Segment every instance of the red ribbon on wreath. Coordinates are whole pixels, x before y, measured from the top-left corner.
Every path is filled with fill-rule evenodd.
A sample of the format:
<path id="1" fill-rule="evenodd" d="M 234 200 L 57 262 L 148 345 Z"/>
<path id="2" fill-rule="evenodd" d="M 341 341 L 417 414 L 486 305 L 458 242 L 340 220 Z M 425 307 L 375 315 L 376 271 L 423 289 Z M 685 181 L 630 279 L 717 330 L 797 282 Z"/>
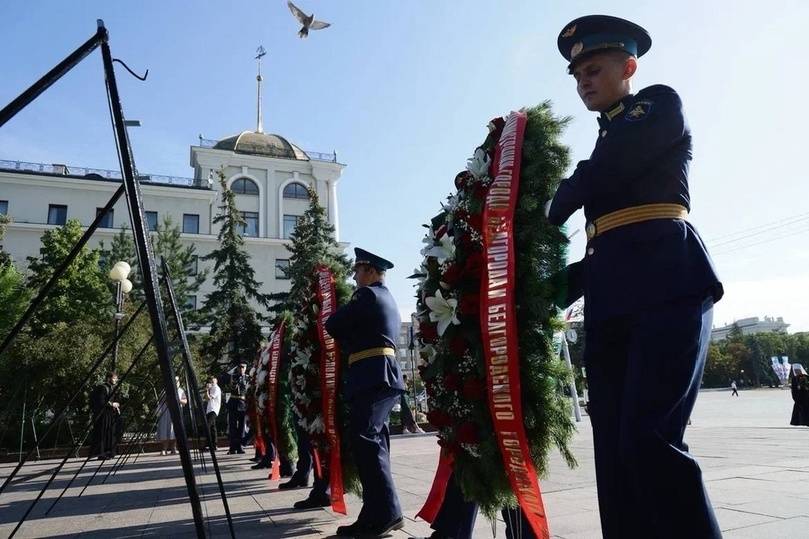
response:
<path id="1" fill-rule="evenodd" d="M 550 536 L 537 475 L 532 461 L 523 421 L 520 382 L 520 364 L 515 303 L 514 213 L 518 193 L 522 147 L 527 118 L 523 112 L 512 112 L 507 118 L 497 145 L 493 165 L 493 180 L 486 195 L 483 217 L 483 246 L 484 261 L 480 295 L 480 320 L 488 387 L 488 396 L 493 425 L 509 482 L 528 521 L 537 537 L 546 538 Z"/>
<path id="2" fill-rule="evenodd" d="M 271 435 L 276 448 L 274 461 L 268 479 L 273 480 L 280 480 L 280 473 L 279 444 L 277 418 L 278 390 L 278 374 L 280 370 L 281 355 L 284 335 L 284 323 L 280 322 L 277 328 L 271 337 L 267 352 L 269 352 L 267 381 L 268 385 L 268 397 L 266 409 L 267 417 L 269 423 Z"/>
<path id="3" fill-rule="evenodd" d="M 333 273 L 326 265 L 320 265 L 316 268 L 317 282 L 317 295 L 319 310 L 317 317 L 317 330 L 320 347 L 320 377 L 323 411 L 324 432 L 329 450 L 329 469 L 332 509 L 337 513 L 347 514 L 344 495 L 340 449 L 340 429 L 337 406 L 340 387 L 340 351 L 337 343 L 325 329 L 326 320 L 335 312 L 337 300 Z"/>

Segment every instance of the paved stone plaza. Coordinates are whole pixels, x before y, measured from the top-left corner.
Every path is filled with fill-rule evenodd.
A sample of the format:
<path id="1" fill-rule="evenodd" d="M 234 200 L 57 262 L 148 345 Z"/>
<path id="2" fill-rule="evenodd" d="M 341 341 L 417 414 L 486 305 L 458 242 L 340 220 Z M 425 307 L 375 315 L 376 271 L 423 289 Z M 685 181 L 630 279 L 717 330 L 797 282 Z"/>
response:
<path id="1" fill-rule="evenodd" d="M 738 399 L 725 392 L 702 392 L 686 439 L 701 463 L 711 497 L 726 538 L 809 538 L 809 428 L 788 426 L 792 400 L 787 390 L 743 391 Z M 16 537 L 86 537 L 195 536 L 178 458 L 146 454 L 102 485 L 103 469 L 80 499 L 77 494 L 98 466 L 93 460 L 54 510 L 45 517 L 44 512 L 70 477 L 63 471 L 35 509 Z M 229 456 L 219 452 L 228 496 L 238 537 L 328 537 L 339 524 L 352 522 L 360 506 L 357 498 L 349 498 L 349 517 L 343 517 L 328 510 L 293 512 L 290 504 L 306 495 L 307 490 L 282 491 L 261 472 L 250 470 L 244 455 Z M 553 537 L 576 539 L 600 537 L 593 464 L 591 432 L 586 416 L 572 445 L 580 466 L 574 470 L 567 469 L 557 454 L 553 458 L 550 476 L 541 482 Z M 413 518 L 427 495 L 439 454 L 434 436 L 422 436 L 395 437 L 392 444 L 394 474 L 406 518 L 405 533 L 397 532 L 394 537 L 429 534 L 428 524 Z M 41 475 L 30 480 L 17 482 L 0 497 L 0 537 L 7 537 L 26 508 L 36 496 L 48 476 Z M 213 474 L 199 475 L 212 537 L 227 537 L 227 529 Z M 478 520 L 475 537 L 492 537 L 492 524 L 482 517 Z M 53 461 L 25 466 L 27 476 L 52 468 Z M 8 475 L 13 465 L 0 465 L 0 477 Z M 75 471 L 81 461 L 70 461 L 65 471 Z M 503 522 L 496 523 L 497 537 L 504 537 Z"/>

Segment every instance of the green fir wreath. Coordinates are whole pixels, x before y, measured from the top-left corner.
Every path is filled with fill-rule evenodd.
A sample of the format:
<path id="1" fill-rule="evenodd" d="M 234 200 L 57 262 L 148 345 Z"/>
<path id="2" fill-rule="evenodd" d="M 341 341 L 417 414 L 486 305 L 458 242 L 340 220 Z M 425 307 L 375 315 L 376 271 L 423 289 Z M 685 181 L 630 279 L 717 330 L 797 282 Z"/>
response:
<path id="1" fill-rule="evenodd" d="M 438 430 L 439 444 L 453 456 L 455 476 L 466 499 L 477 502 L 484 513 L 492 517 L 504 506 L 517 505 L 506 474 L 489 411 L 486 374 L 480 326 L 480 283 L 483 264 L 482 239 L 482 215 L 494 152 L 505 122 L 501 117 L 489 123 L 489 135 L 455 179 L 456 192 L 442 205 L 442 212 L 431 220 L 423 249 L 424 261 L 416 273 L 419 279 L 417 299 L 421 363 L 420 372 L 426 388 L 429 407 L 428 419 Z M 553 195 L 569 164 L 568 149 L 559 140 L 568 120 L 554 116 L 548 101 L 525 111 L 528 119 L 523 143 L 519 191 L 514 217 L 514 248 L 516 255 L 516 308 L 524 424 L 533 462 L 540 477 L 547 473 L 549 451 L 556 446 L 570 467 L 576 464 L 568 446 L 574 430 L 569 404 L 562 391 L 571 376 L 553 345 L 553 335 L 562 328 L 553 299 L 560 294 L 558 279 L 552 278 L 564 269 L 568 241 L 563 231 L 547 222 L 543 206 Z"/>

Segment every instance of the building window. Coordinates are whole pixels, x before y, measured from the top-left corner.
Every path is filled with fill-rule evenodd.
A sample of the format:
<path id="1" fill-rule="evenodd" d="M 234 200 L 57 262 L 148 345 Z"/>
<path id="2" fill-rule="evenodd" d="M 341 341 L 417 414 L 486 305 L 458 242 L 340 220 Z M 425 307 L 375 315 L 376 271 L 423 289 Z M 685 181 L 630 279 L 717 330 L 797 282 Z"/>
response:
<path id="1" fill-rule="evenodd" d="M 245 222 L 242 226 L 240 232 L 243 236 L 250 237 L 258 237 L 258 231 L 259 227 L 258 218 L 258 212 L 240 212 Z"/>
<path id="2" fill-rule="evenodd" d="M 301 217 L 297 215 L 283 215 L 283 239 L 289 239 L 294 231 Z"/>
<path id="3" fill-rule="evenodd" d="M 297 182 L 293 182 L 285 186 L 283 192 L 283 198 L 288 199 L 296 199 L 309 200 L 309 194 L 307 188 L 302 184 Z"/>
<path id="4" fill-rule="evenodd" d="M 102 219 L 100 222 L 99 227 L 104 228 L 114 228 L 113 221 L 114 223 L 114 209 L 110 209 Z M 103 212 L 104 208 L 97 208 L 96 213 L 96 218 Z"/>
<path id="5" fill-rule="evenodd" d="M 197 308 L 197 296 L 195 295 L 191 295 L 186 298 L 185 310 L 196 310 Z"/>
<path id="6" fill-rule="evenodd" d="M 199 234 L 199 214 L 183 214 L 183 232 L 186 233 Z"/>
<path id="7" fill-rule="evenodd" d="M 288 272 L 290 265 L 289 259 L 276 259 L 275 264 L 275 278 L 284 280 L 289 279 Z"/>
<path id="8" fill-rule="evenodd" d="M 48 218 L 47 224 L 52 225 L 63 225 L 66 223 L 67 211 L 67 205 L 56 205 L 52 204 L 49 205 Z"/>
<path id="9" fill-rule="evenodd" d="M 0 214 L 5 215 L 9 214 L 8 213 L 8 201 L 6 200 L 0 200 Z"/>
<path id="10" fill-rule="evenodd" d="M 231 183 L 231 189 L 234 193 L 239 194 L 245 195 L 258 196 L 259 192 L 258 187 L 255 182 L 247 178 L 240 178 Z"/>
<path id="11" fill-rule="evenodd" d="M 189 263 L 186 268 L 186 273 L 189 275 L 198 275 L 198 256 L 194 255 Z"/>
<path id="12" fill-rule="evenodd" d="M 149 231 L 156 231 L 158 224 L 158 212 L 154 211 L 146 211 L 145 213 L 147 225 Z"/>

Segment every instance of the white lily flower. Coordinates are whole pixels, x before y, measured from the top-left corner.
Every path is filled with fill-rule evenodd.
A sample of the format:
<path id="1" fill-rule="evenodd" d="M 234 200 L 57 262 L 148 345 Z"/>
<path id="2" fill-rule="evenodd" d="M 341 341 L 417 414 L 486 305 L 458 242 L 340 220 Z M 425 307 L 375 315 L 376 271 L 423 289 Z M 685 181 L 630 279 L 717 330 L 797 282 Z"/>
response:
<path id="1" fill-rule="evenodd" d="M 325 429 L 324 423 L 322 418 L 319 414 L 317 417 L 313 419 L 309 427 L 309 433 L 324 433 Z"/>
<path id="2" fill-rule="evenodd" d="M 426 298 L 425 302 L 431 311 L 429 315 L 430 320 L 437 323 L 437 331 L 439 336 L 443 335 L 450 324 L 459 325 L 460 321 L 456 315 L 458 300 L 453 298 L 446 299 L 442 296 L 440 288 L 434 296 Z"/>
<path id="3" fill-rule="evenodd" d="M 439 245 L 434 245 L 427 250 L 426 253 L 422 253 L 427 257 L 436 257 L 439 263 L 443 263 L 447 260 L 454 258 L 455 251 L 455 247 L 452 236 L 444 235 L 439 241 Z"/>
<path id="4" fill-rule="evenodd" d="M 476 179 L 481 180 L 488 176 L 489 167 L 491 162 L 486 152 L 479 147 L 475 152 L 473 157 L 467 161 L 467 169 Z"/>

